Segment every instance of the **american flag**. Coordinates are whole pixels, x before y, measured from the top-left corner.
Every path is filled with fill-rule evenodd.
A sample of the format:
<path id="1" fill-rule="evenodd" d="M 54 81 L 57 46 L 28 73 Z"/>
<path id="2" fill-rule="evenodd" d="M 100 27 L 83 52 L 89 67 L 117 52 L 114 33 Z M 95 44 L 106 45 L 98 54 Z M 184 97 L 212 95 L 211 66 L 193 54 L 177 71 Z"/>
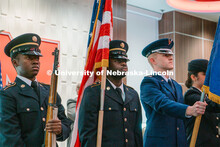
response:
<path id="1" fill-rule="evenodd" d="M 94 2 L 92 18 L 91 19 L 90 31 L 88 41 L 88 48 L 87 53 L 86 64 L 84 69 L 87 71 L 97 71 L 101 69 L 101 67 L 108 67 L 109 55 L 109 42 L 111 41 L 113 34 L 113 23 L 112 4 L 112 0 L 95 0 Z M 93 76 L 89 78 L 89 75 L 84 75 L 81 84 L 79 91 L 79 93 L 76 106 L 76 115 L 73 132 L 72 135 L 71 143 L 71 147 L 78 147 L 82 146 L 80 144 L 78 130 L 78 125 L 79 111 L 81 100 L 83 96 L 83 93 L 84 89 L 93 83 L 98 79 L 94 73 Z"/>
<path id="2" fill-rule="evenodd" d="M 3 87 L 2 79 L 1 66 L 1 61 L 0 64 L 0 89 L 4 88 Z"/>

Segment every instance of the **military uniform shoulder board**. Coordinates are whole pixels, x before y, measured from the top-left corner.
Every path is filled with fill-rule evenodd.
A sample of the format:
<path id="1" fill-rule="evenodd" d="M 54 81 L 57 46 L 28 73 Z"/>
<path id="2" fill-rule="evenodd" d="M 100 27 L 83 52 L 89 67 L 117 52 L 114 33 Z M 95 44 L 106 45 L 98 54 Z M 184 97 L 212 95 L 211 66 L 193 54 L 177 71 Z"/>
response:
<path id="1" fill-rule="evenodd" d="M 41 83 L 41 82 L 39 82 L 39 85 L 43 87 L 43 86 L 51 86 L 49 84 L 46 84 L 46 83 Z M 42 85 L 44 85 L 42 86 Z"/>
<path id="2" fill-rule="evenodd" d="M 96 82 L 92 84 L 91 87 L 93 87 L 97 86 L 101 84 L 101 82 Z"/>
<path id="3" fill-rule="evenodd" d="M 129 86 L 125 84 L 124 83 L 125 86 L 134 90 L 134 88 Z"/>
<path id="4" fill-rule="evenodd" d="M 10 83 L 3 88 L 3 90 L 5 90 L 16 85 L 16 82 L 12 82 L 14 83 Z"/>

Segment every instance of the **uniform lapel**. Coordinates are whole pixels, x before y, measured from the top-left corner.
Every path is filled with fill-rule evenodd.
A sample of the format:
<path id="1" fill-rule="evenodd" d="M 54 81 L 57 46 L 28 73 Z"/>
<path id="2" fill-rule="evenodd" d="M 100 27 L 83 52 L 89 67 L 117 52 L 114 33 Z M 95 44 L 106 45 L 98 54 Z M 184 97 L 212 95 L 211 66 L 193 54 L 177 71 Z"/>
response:
<path id="1" fill-rule="evenodd" d="M 154 76 L 158 79 L 158 81 L 159 79 L 162 84 L 162 86 L 163 84 L 165 88 L 170 91 L 174 98 L 175 100 L 176 98 L 175 94 L 172 88 L 168 83 L 168 82 L 165 81 L 163 77 L 159 76 Z M 176 84 L 174 87 L 176 88 Z"/>
<path id="2" fill-rule="evenodd" d="M 17 77 L 15 81 L 20 88 L 20 92 L 18 92 L 22 95 L 33 98 L 38 101 L 39 101 L 38 97 L 34 90 L 28 85 L 20 79 L 18 78 Z"/>
<path id="3" fill-rule="evenodd" d="M 172 80 L 176 93 L 176 98 L 178 102 L 179 100 L 179 98 L 183 96 L 180 96 L 180 94 L 183 95 L 181 94 L 183 93 L 177 92 L 181 90 L 177 89 L 179 87 L 177 82 L 173 80 Z"/>
<path id="4" fill-rule="evenodd" d="M 123 101 L 118 95 L 116 92 L 116 91 L 111 85 L 108 81 L 109 80 L 106 80 L 106 84 L 105 95 L 109 97 L 114 100 L 123 105 Z"/>
<path id="5" fill-rule="evenodd" d="M 45 100 L 49 95 L 48 96 L 49 92 L 48 94 L 47 91 L 43 86 L 43 85 L 39 83 L 39 87 L 40 97 L 40 106 L 42 106 L 42 105 Z"/>
<path id="6" fill-rule="evenodd" d="M 164 80 L 163 83 L 166 88 L 167 89 L 171 92 L 174 98 L 176 97 L 174 91 L 170 85 Z"/>
<path id="7" fill-rule="evenodd" d="M 132 98 L 133 95 L 129 90 L 127 86 L 123 84 L 124 85 L 125 97 L 125 101 L 124 105 L 128 104 L 132 99 L 133 97 Z"/>

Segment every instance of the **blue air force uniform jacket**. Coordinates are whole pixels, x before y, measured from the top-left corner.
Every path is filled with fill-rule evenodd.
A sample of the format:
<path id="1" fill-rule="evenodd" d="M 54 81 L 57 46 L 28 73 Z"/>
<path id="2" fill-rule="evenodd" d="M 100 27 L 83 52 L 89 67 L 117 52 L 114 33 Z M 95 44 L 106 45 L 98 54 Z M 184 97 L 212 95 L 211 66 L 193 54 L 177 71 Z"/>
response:
<path id="1" fill-rule="evenodd" d="M 133 89 L 129 87 L 124 85 L 124 89 L 126 97 L 124 102 L 119 96 L 107 80 L 106 86 L 104 108 L 103 130 L 102 139 L 102 147 L 142 147 L 142 135 L 141 126 L 142 120 L 141 111 L 141 107 L 139 99 L 137 92 Z M 100 84 L 96 84 L 88 87 L 85 89 L 80 108 L 79 113 L 79 136 L 81 143 L 82 147 L 96 147 L 97 130 L 98 122 L 98 116 L 100 105 Z"/>
<path id="2" fill-rule="evenodd" d="M 182 88 L 176 81 L 172 80 L 176 92 L 174 92 L 171 86 L 165 81 L 163 77 L 159 76 L 148 76 L 143 79 L 141 85 L 141 101 L 143 105 L 146 115 L 147 119 L 146 126 L 146 130 L 144 136 L 144 147 L 182 147 L 186 146 L 186 140 L 184 124 L 185 114 L 188 105 L 183 104 Z"/>
<path id="3" fill-rule="evenodd" d="M 50 86 L 48 85 L 39 84 L 40 90 L 40 99 L 37 95 L 32 88 L 20 79 L 16 78 L 15 82 L 4 88 L 0 91 L 0 147 L 39 147 L 43 144 L 44 140 L 44 129 L 46 124 L 45 122 L 47 113 L 47 109 L 49 93 Z M 64 112 L 64 108 L 61 103 L 61 99 L 59 95 L 57 95 L 58 117 L 62 123 L 62 134 L 56 137 L 58 141 L 64 141 L 69 136 L 70 130 L 70 120 L 66 118 L 66 116 Z"/>

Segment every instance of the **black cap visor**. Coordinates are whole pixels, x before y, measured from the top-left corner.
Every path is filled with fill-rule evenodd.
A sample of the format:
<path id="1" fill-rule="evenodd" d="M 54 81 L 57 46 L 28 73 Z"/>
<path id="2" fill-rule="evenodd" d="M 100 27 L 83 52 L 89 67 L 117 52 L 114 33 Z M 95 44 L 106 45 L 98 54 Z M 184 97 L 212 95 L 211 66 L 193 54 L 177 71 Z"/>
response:
<path id="1" fill-rule="evenodd" d="M 38 56 L 42 57 L 42 54 L 40 52 L 34 51 L 29 51 L 25 52 L 21 52 L 20 54 L 27 55 L 31 55 Z"/>
<path id="2" fill-rule="evenodd" d="M 148 56 L 154 53 L 167 54 L 173 55 L 174 54 L 171 49 L 156 49 L 158 50 L 154 50 L 150 52 L 146 55 L 146 57 L 150 57 Z"/>
<path id="3" fill-rule="evenodd" d="M 115 56 L 110 56 L 111 59 L 123 59 L 127 61 L 127 62 L 130 61 L 127 56 L 119 55 L 113 55 Z"/>

